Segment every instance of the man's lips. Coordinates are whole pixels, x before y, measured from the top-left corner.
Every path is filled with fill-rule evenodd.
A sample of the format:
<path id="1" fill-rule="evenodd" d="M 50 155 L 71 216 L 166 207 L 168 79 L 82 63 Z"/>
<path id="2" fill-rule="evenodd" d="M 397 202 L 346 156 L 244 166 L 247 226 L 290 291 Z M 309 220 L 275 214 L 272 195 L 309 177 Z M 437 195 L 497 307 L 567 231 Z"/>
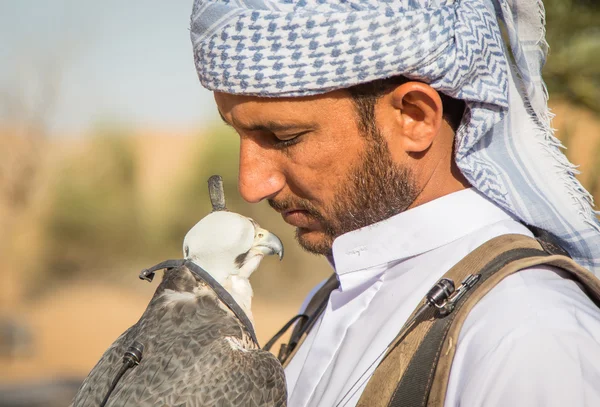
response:
<path id="1" fill-rule="evenodd" d="M 310 215 L 308 211 L 299 209 L 293 209 L 291 210 L 287 210 L 280 212 L 285 222 L 291 225 L 299 228 L 310 229 L 315 229 L 320 225 L 314 217 Z"/>

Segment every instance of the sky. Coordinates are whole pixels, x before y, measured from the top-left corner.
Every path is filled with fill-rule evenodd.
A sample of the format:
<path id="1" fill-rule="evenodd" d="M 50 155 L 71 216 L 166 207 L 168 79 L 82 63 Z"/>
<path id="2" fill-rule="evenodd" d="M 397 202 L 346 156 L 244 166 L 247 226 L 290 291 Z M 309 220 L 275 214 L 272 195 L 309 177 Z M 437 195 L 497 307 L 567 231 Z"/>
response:
<path id="1" fill-rule="evenodd" d="M 218 120 L 211 93 L 202 88 L 196 75 L 189 36 L 189 21 L 193 0 L 105 0 L 101 2 L 86 0 L 0 0 L 0 101 L 4 118 L 10 119 L 25 112 L 40 112 L 39 105 L 50 107 L 45 116 L 51 133 L 72 135 L 88 131 L 100 123 L 114 122 L 146 129 L 197 128 L 205 123 Z"/>

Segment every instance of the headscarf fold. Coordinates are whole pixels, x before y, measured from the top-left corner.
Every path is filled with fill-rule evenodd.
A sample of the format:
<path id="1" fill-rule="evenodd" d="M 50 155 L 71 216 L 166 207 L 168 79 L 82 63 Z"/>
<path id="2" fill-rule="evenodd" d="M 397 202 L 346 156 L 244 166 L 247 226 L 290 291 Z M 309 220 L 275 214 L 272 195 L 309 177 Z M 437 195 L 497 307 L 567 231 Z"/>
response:
<path id="1" fill-rule="evenodd" d="M 228 93 L 272 97 L 292 97 L 319 94 L 379 79 L 400 75 L 427 83 L 437 90 L 466 102 L 466 111 L 456 134 L 455 160 L 467 180 L 482 193 L 525 223 L 551 232 L 575 260 L 596 273 L 600 273 L 600 223 L 592 207 L 592 198 L 575 177 L 576 169 L 560 151 L 561 144 L 553 135 L 547 103 L 548 96 L 541 74 L 548 48 L 544 38 L 544 10 L 541 0 L 240 0 L 195 0 L 191 19 L 191 36 L 196 66 L 201 83 L 210 90 Z"/>

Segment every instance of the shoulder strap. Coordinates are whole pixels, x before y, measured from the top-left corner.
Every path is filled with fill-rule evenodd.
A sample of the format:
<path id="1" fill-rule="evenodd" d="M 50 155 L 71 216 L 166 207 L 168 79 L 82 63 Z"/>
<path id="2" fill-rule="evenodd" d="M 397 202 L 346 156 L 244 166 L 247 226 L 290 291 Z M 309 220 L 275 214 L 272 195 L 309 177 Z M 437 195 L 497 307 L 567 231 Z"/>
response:
<path id="1" fill-rule="evenodd" d="M 455 312 L 454 319 L 447 332 L 439 349 L 439 358 L 436 366 L 432 365 L 431 374 L 433 374 L 431 390 L 428 395 L 423 395 L 422 400 L 427 400 L 427 407 L 443 406 L 445 398 L 450 371 L 456 348 L 457 341 L 464 322 L 469 313 L 479 300 L 501 281 L 508 276 L 524 269 L 542 264 L 559 268 L 569 273 L 570 278 L 578 282 L 583 290 L 597 306 L 600 306 L 600 280 L 592 273 L 570 258 L 563 255 L 549 253 L 550 256 L 525 258 L 514 261 L 487 278 L 476 291 L 472 292 L 470 296 L 466 298 L 460 309 Z M 405 387 L 397 389 L 404 394 L 412 390 Z M 542 246 L 548 251 L 547 241 L 541 241 Z M 415 366 L 420 362 L 415 354 L 414 362 Z"/>
<path id="2" fill-rule="evenodd" d="M 543 247 L 537 240 L 521 235 L 504 235 L 491 240 L 473 251 L 446 273 L 443 278 L 455 281 L 465 281 L 468 276 L 479 276 L 477 282 L 455 302 L 453 310 L 448 313 L 443 313 L 432 309 L 427 313 L 417 313 L 421 306 L 412 314 L 418 318 L 408 331 L 404 328 L 392 343 L 382 361 L 370 379 L 358 403 L 361 407 L 372 406 L 443 406 L 448 378 L 458 336 L 463 323 L 472 307 L 503 278 L 522 269 L 541 264 L 550 264 L 574 273 L 580 281 L 594 293 L 593 298 L 600 298 L 600 283 L 596 277 L 565 256 L 549 253 L 548 244 Z"/>
<path id="3" fill-rule="evenodd" d="M 278 354 L 278 358 L 284 367 L 290 362 L 299 346 L 306 337 L 318 319 L 325 309 L 331 292 L 339 287 L 339 283 L 334 272 L 318 291 L 312 297 L 303 313 L 295 316 L 289 321 L 284 326 L 262 349 L 269 350 L 279 337 L 281 337 L 294 322 L 298 321 L 293 330 L 290 338 L 287 344 L 282 344 Z"/>

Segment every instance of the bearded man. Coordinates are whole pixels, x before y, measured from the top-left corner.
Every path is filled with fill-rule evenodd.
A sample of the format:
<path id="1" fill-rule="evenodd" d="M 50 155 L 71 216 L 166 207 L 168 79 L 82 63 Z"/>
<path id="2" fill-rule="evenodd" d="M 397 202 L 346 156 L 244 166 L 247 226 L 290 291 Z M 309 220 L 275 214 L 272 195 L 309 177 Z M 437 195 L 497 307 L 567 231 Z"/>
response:
<path id="1" fill-rule="evenodd" d="M 339 2 L 332 0 L 248 0 L 244 1 L 196 0 L 192 14 L 191 31 L 196 67 L 202 84 L 213 92 L 221 116 L 240 136 L 239 191 L 247 202 L 266 201 L 296 228 L 298 243 L 309 252 L 325 255 L 333 266 L 338 285 L 329 296 L 317 321 L 287 366 L 286 373 L 290 406 L 356 406 L 367 383 L 363 378 L 373 373 L 387 348 L 429 289 L 454 265 L 480 245 L 506 233 L 533 236 L 528 225 L 548 231 L 576 262 L 596 273 L 600 272 L 600 225 L 592 208 L 590 196 L 574 177 L 574 169 L 561 152 L 550 127 L 546 92 L 540 74 L 546 54 L 542 3 L 528 0 L 363 0 Z M 594 303 L 564 271 L 548 266 L 535 266 L 505 278 L 471 310 L 460 332 L 445 397 L 445 406 L 600 406 L 600 313 Z"/>

